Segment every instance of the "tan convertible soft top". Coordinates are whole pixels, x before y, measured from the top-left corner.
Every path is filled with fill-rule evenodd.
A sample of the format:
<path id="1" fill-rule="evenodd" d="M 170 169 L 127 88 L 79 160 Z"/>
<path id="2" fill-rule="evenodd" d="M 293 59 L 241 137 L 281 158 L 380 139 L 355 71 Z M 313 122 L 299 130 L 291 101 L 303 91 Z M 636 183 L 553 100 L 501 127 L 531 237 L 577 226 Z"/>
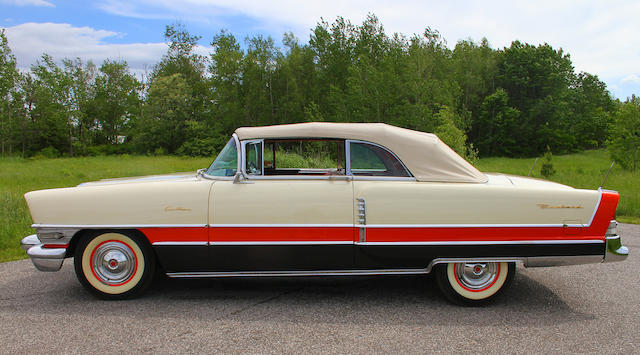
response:
<path id="1" fill-rule="evenodd" d="M 376 143 L 389 149 L 398 156 L 418 181 L 443 182 L 461 182 L 484 183 L 488 178 L 440 140 L 436 135 L 397 127 L 381 123 L 335 123 L 313 122 L 306 123 L 255 127 L 240 127 L 235 132 L 240 140 L 268 138 L 334 138 L 360 140 Z"/>

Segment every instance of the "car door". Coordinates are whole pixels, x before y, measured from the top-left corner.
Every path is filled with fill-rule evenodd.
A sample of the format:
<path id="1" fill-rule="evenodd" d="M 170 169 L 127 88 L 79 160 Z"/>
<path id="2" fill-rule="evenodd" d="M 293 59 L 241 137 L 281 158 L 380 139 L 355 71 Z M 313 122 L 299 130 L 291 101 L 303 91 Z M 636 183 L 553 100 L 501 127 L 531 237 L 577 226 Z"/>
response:
<path id="1" fill-rule="evenodd" d="M 243 178 L 232 181 L 215 181 L 210 197 L 209 224 L 210 259 L 212 269 L 219 271 L 315 271 L 351 269 L 354 264 L 353 249 L 354 245 L 353 184 L 346 176 L 308 176 L 292 175 L 264 176 L 264 142 L 260 140 L 241 141 L 241 162 Z"/>
<path id="2" fill-rule="evenodd" d="M 425 250 L 402 242 L 405 231 L 400 228 L 393 228 L 397 224 L 402 224 L 405 218 L 411 218 L 417 204 L 424 196 L 416 196 L 416 182 L 404 165 L 391 151 L 384 147 L 370 142 L 350 140 L 347 143 L 347 171 L 353 176 L 354 196 L 356 207 L 356 226 L 357 240 L 354 250 L 356 268 L 373 270 L 405 268 L 424 268 L 431 259 Z"/>

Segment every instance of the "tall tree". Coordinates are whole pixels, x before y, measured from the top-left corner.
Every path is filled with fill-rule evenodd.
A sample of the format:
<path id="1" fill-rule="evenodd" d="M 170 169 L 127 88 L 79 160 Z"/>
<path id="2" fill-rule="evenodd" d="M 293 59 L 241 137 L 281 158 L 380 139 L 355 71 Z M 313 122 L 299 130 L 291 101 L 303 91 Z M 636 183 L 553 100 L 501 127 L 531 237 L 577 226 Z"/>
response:
<path id="1" fill-rule="evenodd" d="M 509 156 L 513 154 L 512 149 L 519 144 L 517 137 L 512 134 L 518 129 L 518 121 L 520 117 L 520 112 L 516 109 L 509 106 L 509 98 L 507 93 L 502 89 L 498 89 L 492 94 L 488 96 L 483 100 L 478 118 L 473 123 L 473 129 L 475 141 L 474 144 L 481 154 L 485 156 Z"/>
<path id="2" fill-rule="evenodd" d="M 477 44 L 470 40 L 459 41 L 452 53 L 453 78 L 457 83 L 461 90 L 460 104 L 461 106 L 460 111 L 467 111 L 467 121 L 464 129 L 469 136 L 469 140 L 472 142 L 482 151 L 478 142 L 480 138 L 482 126 L 478 122 L 482 121 L 482 107 L 484 100 L 495 92 L 496 88 L 495 80 L 497 73 L 497 65 L 501 52 L 491 49 L 486 38 L 483 38 L 479 44 Z"/>
<path id="3" fill-rule="evenodd" d="M 136 121 L 135 136 L 135 143 L 139 151 L 150 153 L 174 154 L 187 139 L 185 131 L 188 119 L 191 114 L 191 108 L 189 102 L 191 95 L 190 87 L 182 74 L 177 73 L 169 76 L 162 76 L 155 78 L 148 92 L 144 115 Z"/>
<path id="4" fill-rule="evenodd" d="M 311 48 L 307 45 L 301 45 L 292 33 L 285 33 L 283 40 L 285 51 L 278 51 L 273 81 L 272 81 L 275 94 L 276 123 L 287 123 L 300 122 L 304 120 L 305 110 L 314 105 L 318 107 L 314 102 L 317 98 L 318 87 L 314 59 L 314 54 Z"/>
<path id="5" fill-rule="evenodd" d="M 30 68 L 34 78 L 34 91 L 35 101 L 31 113 L 35 133 L 34 138 L 38 139 L 39 144 L 37 149 L 51 147 L 60 152 L 66 150 L 72 155 L 73 131 L 73 123 L 71 111 L 71 80 L 64 71 L 56 64 L 51 56 L 44 54 L 41 59 Z"/>
<path id="6" fill-rule="evenodd" d="M 315 101 L 325 111 L 325 115 L 329 120 L 343 122 L 349 120 L 346 106 L 347 102 L 344 93 L 346 89 L 349 68 L 354 59 L 354 35 L 355 27 L 347 20 L 339 16 L 332 25 L 322 19 L 314 28 L 310 37 L 309 44 L 315 55 L 315 60 L 317 64 L 318 78 L 318 95 Z"/>
<path id="7" fill-rule="evenodd" d="M 216 120 L 209 125 L 216 129 L 215 135 L 220 144 L 225 144 L 228 137 L 233 131 L 238 123 L 244 119 L 242 100 L 243 102 L 242 94 L 243 72 L 242 64 L 244 59 L 244 53 L 241 49 L 239 44 L 234 36 L 225 30 L 213 37 L 211 44 L 213 51 L 210 55 L 211 61 L 209 68 L 211 75 L 210 81 L 213 91 L 212 95 L 214 103 L 213 114 L 210 120 Z"/>
<path id="8" fill-rule="evenodd" d="M 569 134 L 570 111 L 568 101 L 570 95 L 569 87 L 573 80 L 574 73 L 570 57 L 561 50 L 556 50 L 547 44 L 536 46 L 515 41 L 509 48 L 505 48 L 499 64 L 498 82 L 500 87 L 504 88 L 510 99 L 509 105 L 517 109 L 521 112 L 517 129 L 511 133 L 520 138 L 519 142 L 511 148 L 514 155 L 528 155 L 542 153 L 549 145 L 553 151 L 564 150 L 571 147 L 574 142 L 574 137 Z"/>
<path id="9" fill-rule="evenodd" d="M 571 88 L 570 105 L 572 110 L 571 133 L 576 139 L 575 149 L 583 149 L 598 148 L 603 146 L 607 138 L 608 127 L 611 113 L 615 110 L 615 105 L 608 91 L 604 82 L 600 81 L 597 76 L 587 73 L 581 72 L 575 77 L 575 83 Z"/>
<path id="10" fill-rule="evenodd" d="M 196 52 L 197 44 L 201 37 L 190 34 L 183 25 L 177 24 L 166 27 L 165 36 L 168 46 L 168 51 L 154 68 L 150 81 L 145 108 L 141 113 L 145 116 L 138 121 L 134 130 L 132 139 L 141 150 L 146 152 L 158 148 L 167 149 L 166 153 L 175 153 L 187 138 L 185 130 L 187 120 L 193 120 L 204 123 L 211 112 L 211 93 L 209 85 L 205 76 L 206 58 Z M 148 140 L 150 131 L 154 132 L 158 129 L 167 128 L 168 122 L 171 128 L 178 131 L 162 134 L 174 140 L 167 142 L 153 143 Z M 150 113 L 153 117 L 145 117 Z M 164 98 L 160 95 L 170 95 Z M 176 84 L 173 88 L 167 87 Z M 150 125 L 148 130 L 145 125 Z"/>
<path id="11" fill-rule="evenodd" d="M 14 125 L 12 111 L 11 113 L 12 92 L 16 86 L 17 79 L 19 74 L 16 65 L 15 57 L 12 53 L 7 40 L 4 29 L 0 29 L 0 119 L 0 154 L 5 156 L 5 152 L 12 153 L 12 145 L 13 127 Z"/>
<path id="12" fill-rule="evenodd" d="M 95 138 L 97 144 L 118 144 L 118 136 L 127 136 L 127 129 L 138 112 L 140 83 L 130 72 L 127 63 L 123 61 L 118 62 L 106 59 L 100 67 L 94 83 L 94 94 L 90 106 L 90 115 L 94 121 L 89 122 L 91 128 L 100 132 Z"/>
<path id="13" fill-rule="evenodd" d="M 242 86 L 244 101 L 245 124 L 258 125 L 266 125 L 275 121 L 275 102 L 273 86 L 273 79 L 275 71 L 277 52 L 272 38 L 260 35 L 246 40 L 248 48 L 242 64 L 243 76 L 243 81 Z"/>
<path id="14" fill-rule="evenodd" d="M 84 64 L 80 58 L 72 60 L 63 58 L 64 76 L 69 85 L 67 102 L 65 104 L 70 115 L 68 120 L 69 130 L 69 143 L 70 155 L 73 155 L 74 138 L 78 139 L 80 149 L 82 154 L 86 154 L 86 148 L 89 141 L 87 135 L 87 131 L 92 125 L 93 118 L 88 114 L 88 110 L 91 98 L 94 94 L 93 92 L 94 88 L 93 86 L 96 74 L 96 66 L 90 61 Z M 73 129 L 76 131 L 74 135 Z"/>
<path id="15" fill-rule="evenodd" d="M 635 171 L 640 168 L 640 98 L 634 95 L 619 107 L 613 116 L 613 120 L 609 129 L 610 134 L 608 144 L 608 148 L 613 159 L 620 163 L 623 168 Z"/>

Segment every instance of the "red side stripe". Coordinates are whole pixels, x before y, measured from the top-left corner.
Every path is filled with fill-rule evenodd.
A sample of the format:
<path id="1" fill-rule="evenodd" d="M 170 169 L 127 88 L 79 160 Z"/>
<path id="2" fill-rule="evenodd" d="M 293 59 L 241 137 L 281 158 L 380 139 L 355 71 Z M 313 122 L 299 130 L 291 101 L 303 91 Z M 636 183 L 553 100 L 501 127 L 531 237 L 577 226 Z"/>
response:
<path id="1" fill-rule="evenodd" d="M 143 228 L 139 229 L 148 239 L 152 244 L 156 242 L 175 241 L 204 242 L 208 242 L 208 228 L 204 227 L 179 227 L 177 228 Z"/>
<path id="2" fill-rule="evenodd" d="M 274 241 L 353 241 L 353 227 L 215 227 L 210 229 L 210 237 L 212 241 L 217 242 Z"/>

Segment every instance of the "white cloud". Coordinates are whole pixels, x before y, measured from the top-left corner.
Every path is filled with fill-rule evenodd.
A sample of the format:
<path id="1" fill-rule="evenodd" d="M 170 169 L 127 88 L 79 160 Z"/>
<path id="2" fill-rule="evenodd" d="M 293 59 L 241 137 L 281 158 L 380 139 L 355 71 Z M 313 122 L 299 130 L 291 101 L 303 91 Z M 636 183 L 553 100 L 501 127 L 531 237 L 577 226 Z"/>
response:
<path id="1" fill-rule="evenodd" d="M 44 0 L 0 0 L 0 3 L 12 5 L 23 6 L 29 6 L 50 7 L 54 7 L 56 6 L 52 3 Z"/>
<path id="2" fill-rule="evenodd" d="M 630 74 L 621 79 L 621 82 L 627 84 L 640 84 L 640 76 L 637 74 Z"/>
<path id="3" fill-rule="evenodd" d="M 64 58 L 80 58 L 85 62 L 91 60 L 98 66 L 106 59 L 126 60 L 133 72 L 139 76 L 150 70 L 167 51 L 166 43 L 147 43 L 113 44 L 104 43 L 103 39 L 120 35 L 119 33 L 105 30 L 98 30 L 88 27 L 74 27 L 69 24 L 45 23 L 27 23 L 16 26 L 5 28 L 10 47 L 16 58 L 21 69 L 27 69 L 39 59 L 44 52 L 50 55 L 58 61 Z M 202 46 L 196 50 L 201 54 L 207 55 L 208 50 Z"/>

